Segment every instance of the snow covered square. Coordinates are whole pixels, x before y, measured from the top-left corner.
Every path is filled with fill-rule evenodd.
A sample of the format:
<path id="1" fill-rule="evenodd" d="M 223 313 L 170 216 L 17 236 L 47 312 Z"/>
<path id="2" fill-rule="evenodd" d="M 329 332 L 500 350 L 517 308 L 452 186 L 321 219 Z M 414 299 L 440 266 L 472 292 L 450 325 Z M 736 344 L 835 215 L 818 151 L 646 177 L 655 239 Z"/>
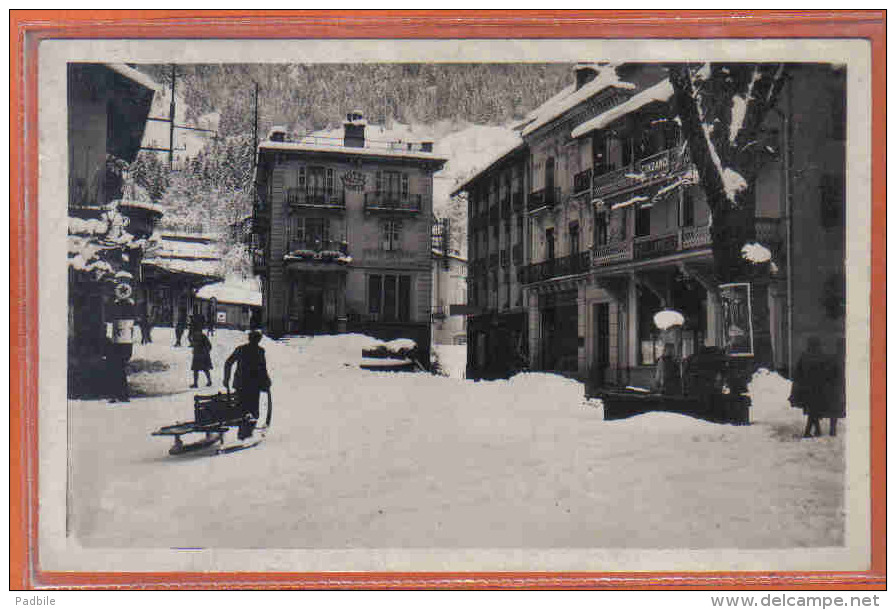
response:
<path id="1" fill-rule="evenodd" d="M 129 380 L 134 394 L 129 404 L 79 399 L 70 403 L 72 448 L 72 536 L 85 548 L 482 548 L 723 548 L 752 549 L 837 546 L 844 544 L 844 435 L 801 440 L 802 414 L 788 404 L 789 382 L 771 373 L 754 378 L 752 426 L 717 425 L 679 415 L 653 413 L 618 421 L 603 421 L 600 403 L 585 400 L 581 383 L 543 373 L 520 374 L 508 380 L 478 382 L 423 373 L 377 373 L 360 369 L 361 352 L 372 340 L 355 334 L 263 340 L 272 377 L 273 421 L 266 441 L 253 449 L 220 456 L 168 456 L 169 440 L 148 435 L 154 428 L 192 417 L 188 348 L 172 348 L 172 330 L 159 328 L 151 344 L 136 347 Z M 220 363 L 246 334 L 220 329 L 213 339 L 214 380 L 220 384 Z"/>

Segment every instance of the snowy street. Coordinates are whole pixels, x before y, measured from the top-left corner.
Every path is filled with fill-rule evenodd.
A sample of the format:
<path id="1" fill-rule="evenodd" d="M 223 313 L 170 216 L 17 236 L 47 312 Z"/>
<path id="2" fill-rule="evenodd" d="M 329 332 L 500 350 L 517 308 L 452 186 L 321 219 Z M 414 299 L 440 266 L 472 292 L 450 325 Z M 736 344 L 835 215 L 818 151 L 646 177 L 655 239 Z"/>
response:
<path id="1" fill-rule="evenodd" d="M 524 374 L 507 381 L 477 382 L 420 373 L 377 373 L 358 369 L 361 351 L 372 340 L 356 335 L 307 337 L 262 341 L 273 383 L 274 418 L 267 440 L 256 448 L 219 456 L 168 456 L 170 438 L 149 436 L 158 427 L 193 418 L 189 347 L 172 348 L 172 329 L 156 328 L 150 345 L 135 345 L 130 378 L 132 401 L 120 404 L 89 400 L 71 402 L 73 534 L 84 547 L 382 548 L 439 547 L 558 548 L 780 548 L 843 545 L 844 436 L 801 439 L 803 415 L 787 403 L 789 384 L 775 375 L 762 375 L 753 386 L 753 425 L 741 427 L 712 424 L 678 415 L 653 413 L 621 421 L 604 421 L 599 403 L 584 400 L 582 384 L 547 374 Z M 214 392 L 221 389 L 224 359 L 246 334 L 220 329 L 212 339 Z M 462 359 L 452 347 L 447 370 L 462 370 Z"/>

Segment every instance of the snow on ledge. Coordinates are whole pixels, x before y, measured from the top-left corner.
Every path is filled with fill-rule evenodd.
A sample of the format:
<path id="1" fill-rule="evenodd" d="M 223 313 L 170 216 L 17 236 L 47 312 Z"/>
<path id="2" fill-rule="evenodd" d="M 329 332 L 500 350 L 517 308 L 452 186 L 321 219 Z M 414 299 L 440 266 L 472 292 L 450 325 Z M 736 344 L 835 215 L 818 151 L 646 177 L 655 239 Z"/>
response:
<path id="1" fill-rule="evenodd" d="M 653 320 L 657 328 L 661 330 L 665 330 L 674 326 L 680 326 L 684 324 L 684 316 L 678 311 L 667 309 L 668 310 L 663 310 L 655 314 Z"/>
<path id="2" fill-rule="evenodd" d="M 741 253 L 743 258 L 751 263 L 758 264 L 769 262 L 772 257 L 770 250 L 766 247 L 759 243 L 750 243 L 743 246 Z"/>

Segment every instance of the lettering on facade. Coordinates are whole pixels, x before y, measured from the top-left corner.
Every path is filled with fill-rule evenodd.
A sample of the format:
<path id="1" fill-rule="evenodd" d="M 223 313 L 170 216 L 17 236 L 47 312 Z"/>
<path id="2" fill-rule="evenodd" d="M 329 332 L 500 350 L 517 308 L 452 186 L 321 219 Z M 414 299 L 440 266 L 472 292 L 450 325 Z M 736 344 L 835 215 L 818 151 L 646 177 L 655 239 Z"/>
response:
<path id="1" fill-rule="evenodd" d="M 356 170 L 350 170 L 343 174 L 341 178 L 345 189 L 352 191 L 363 191 L 366 184 L 366 174 Z"/>

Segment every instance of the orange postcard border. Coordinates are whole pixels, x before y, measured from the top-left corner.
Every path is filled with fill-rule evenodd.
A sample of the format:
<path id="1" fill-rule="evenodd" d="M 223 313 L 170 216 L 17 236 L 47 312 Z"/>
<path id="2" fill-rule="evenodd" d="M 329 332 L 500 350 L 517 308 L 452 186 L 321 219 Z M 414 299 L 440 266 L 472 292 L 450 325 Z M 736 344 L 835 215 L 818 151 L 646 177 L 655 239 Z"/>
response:
<path id="1" fill-rule="evenodd" d="M 691 11 L 673 10 L 651 11 L 360 11 L 350 14 L 340 11 L 10 10 L 10 590 L 65 589 L 682 589 L 886 589 L 886 11 Z M 859 572 L 680 572 L 599 573 L 591 572 L 459 572 L 324 573 L 42 572 L 37 552 L 38 485 L 37 426 L 38 299 L 37 288 L 38 221 L 36 211 L 38 161 L 37 134 L 37 54 L 42 40 L 85 38 L 365 38 L 376 39 L 403 38 L 804 38 L 865 38 L 871 45 L 872 98 L 871 347 L 871 485 L 871 569 Z"/>

